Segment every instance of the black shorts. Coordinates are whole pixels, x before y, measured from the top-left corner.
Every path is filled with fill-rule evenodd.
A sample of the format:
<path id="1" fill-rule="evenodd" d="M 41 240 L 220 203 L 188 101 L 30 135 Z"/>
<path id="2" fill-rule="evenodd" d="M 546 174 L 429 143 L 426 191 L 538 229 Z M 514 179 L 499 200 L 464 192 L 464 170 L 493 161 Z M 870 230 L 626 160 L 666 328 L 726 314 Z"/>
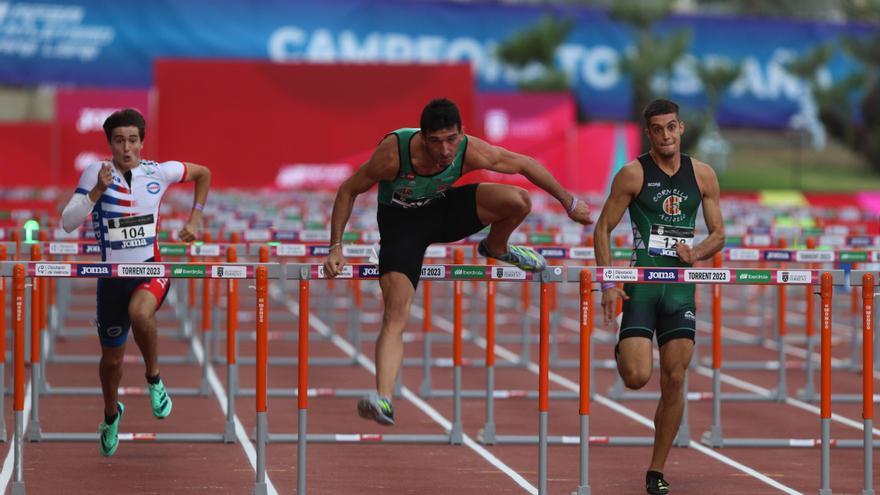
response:
<path id="1" fill-rule="evenodd" d="M 630 298 L 623 301 L 623 313 L 619 336 L 620 340 L 631 337 L 644 337 L 650 339 L 656 335 L 659 347 L 674 339 L 684 338 L 695 341 L 696 312 L 694 297 L 695 286 L 691 284 L 624 284 L 624 290 Z"/>
<path id="2" fill-rule="evenodd" d="M 476 193 L 478 184 L 470 184 L 449 189 L 444 197 L 436 199 L 425 206 L 408 209 L 379 204 L 377 216 L 380 235 L 379 276 L 391 272 L 401 272 L 409 278 L 414 288 L 418 286 L 424 255 L 427 247 L 434 243 L 448 243 L 458 241 L 482 230 L 485 226 L 479 219 L 477 214 Z"/>
<path id="3" fill-rule="evenodd" d="M 158 300 L 157 310 L 161 307 L 170 287 L 169 278 L 99 278 L 97 282 L 97 329 L 102 347 L 118 347 L 125 344 L 131 324 L 128 308 L 132 296 L 136 290 L 146 290 L 152 293 Z"/>

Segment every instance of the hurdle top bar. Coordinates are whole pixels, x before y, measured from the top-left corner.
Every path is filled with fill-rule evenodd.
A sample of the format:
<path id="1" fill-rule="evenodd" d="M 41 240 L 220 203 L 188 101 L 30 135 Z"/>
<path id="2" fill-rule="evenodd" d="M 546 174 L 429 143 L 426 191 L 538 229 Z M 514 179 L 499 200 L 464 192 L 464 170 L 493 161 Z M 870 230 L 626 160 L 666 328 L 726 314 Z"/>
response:
<path id="1" fill-rule="evenodd" d="M 564 267 L 558 266 L 550 266 L 542 272 L 527 272 L 510 265 L 465 265 L 443 264 L 423 264 L 420 280 L 456 281 L 458 280 L 475 282 L 484 281 L 543 282 L 564 282 Z M 306 264 L 292 263 L 285 265 L 285 278 L 295 280 L 330 279 L 325 275 L 323 264 Z M 346 264 L 342 272 L 334 279 L 359 279 L 378 280 L 379 276 L 378 266 L 370 264 Z"/>
<path id="2" fill-rule="evenodd" d="M 238 279 L 255 279 L 257 266 L 267 266 L 269 279 L 279 279 L 283 275 L 281 265 L 277 263 L 182 263 L 164 262 L 156 263 L 150 262 L 134 263 L 79 262 L 28 261 L 0 261 L 0 275 L 7 277 L 13 276 L 15 265 L 25 265 L 26 276 L 44 278 L 150 278 L 154 277 L 163 278 Z"/>
<path id="3" fill-rule="evenodd" d="M 640 283 L 678 283 L 723 284 L 774 285 L 816 285 L 820 283 L 822 273 L 832 273 L 832 285 L 846 285 L 844 270 L 771 269 L 757 268 L 694 268 L 660 267 L 653 268 L 637 267 L 590 267 L 567 267 L 566 281 L 571 282 L 579 282 L 582 269 L 587 269 L 591 271 L 594 283 L 609 282 Z"/>

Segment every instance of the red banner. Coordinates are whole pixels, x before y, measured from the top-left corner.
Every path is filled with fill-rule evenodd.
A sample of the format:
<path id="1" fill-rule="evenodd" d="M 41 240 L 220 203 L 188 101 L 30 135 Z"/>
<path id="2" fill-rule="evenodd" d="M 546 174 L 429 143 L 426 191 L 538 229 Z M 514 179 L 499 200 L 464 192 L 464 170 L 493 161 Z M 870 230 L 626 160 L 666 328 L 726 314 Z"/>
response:
<path id="1" fill-rule="evenodd" d="M 106 118 L 116 110 L 129 107 L 137 110 L 144 115 L 149 124 L 151 120 L 148 105 L 148 90 L 59 89 L 56 98 L 56 120 L 59 128 L 60 162 L 61 166 L 58 181 L 63 184 L 76 184 L 83 169 L 93 162 L 109 158 L 110 153 L 102 125 Z M 150 131 L 145 138 L 145 144 L 150 144 Z M 149 146 L 144 151 L 144 158 L 149 158 Z"/>
<path id="2" fill-rule="evenodd" d="M 53 159 L 54 142 L 52 125 L 44 123 L 27 123 L 7 124 L 0 124 L 0 179 L 0 183 L 5 188 L 13 186 L 31 186 L 44 187 L 54 185 L 56 181 L 55 165 Z"/>
<path id="3" fill-rule="evenodd" d="M 576 105 L 570 93 L 480 93 L 477 100 L 479 126 L 474 132 L 491 143 L 532 157 L 546 167 L 563 186 L 575 192 L 606 192 L 611 179 L 621 165 L 637 157 L 639 126 L 628 124 L 594 123 L 579 126 L 576 122 Z M 465 177 L 462 182 L 478 182 L 487 181 L 513 184 L 532 189 L 536 188 L 523 177 L 481 171 Z"/>
<path id="4" fill-rule="evenodd" d="M 340 65 L 284 64 L 244 61 L 167 60 L 156 62 L 155 81 L 158 97 L 158 159 L 173 159 L 199 163 L 212 168 L 212 184 L 220 186 L 310 188 L 334 189 L 368 157 L 385 133 L 401 127 L 418 127 L 420 112 L 426 103 L 435 97 L 447 97 L 458 103 L 467 128 L 474 113 L 473 78 L 469 65 Z"/>

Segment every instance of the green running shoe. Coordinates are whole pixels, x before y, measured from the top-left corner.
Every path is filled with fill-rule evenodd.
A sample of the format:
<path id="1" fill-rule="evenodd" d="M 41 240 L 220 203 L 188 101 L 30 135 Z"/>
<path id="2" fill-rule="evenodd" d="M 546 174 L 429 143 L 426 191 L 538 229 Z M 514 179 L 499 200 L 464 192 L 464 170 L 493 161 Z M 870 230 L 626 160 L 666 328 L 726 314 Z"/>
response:
<path id="1" fill-rule="evenodd" d="M 501 255 L 495 256 L 490 254 L 483 241 L 478 244 L 478 253 L 483 256 L 497 259 L 515 266 L 525 271 L 534 272 L 539 272 L 545 269 L 547 265 L 545 258 L 540 254 L 530 248 L 512 245 L 508 245 L 508 252 Z"/>
<path id="2" fill-rule="evenodd" d="M 148 387 L 150 396 L 153 416 L 159 419 L 163 419 L 169 415 L 172 409 L 172 402 L 166 391 L 163 381 L 160 379 L 156 385 L 148 384 Z"/>
<path id="3" fill-rule="evenodd" d="M 394 414 L 391 402 L 388 398 L 379 395 L 375 393 L 370 393 L 367 397 L 361 398 L 358 402 L 358 413 L 361 418 L 373 420 L 382 425 L 389 426 L 394 425 Z"/>
<path id="4" fill-rule="evenodd" d="M 113 455 L 117 449 L 119 443 L 118 436 L 118 427 L 124 412 L 124 406 L 122 402 L 117 402 L 117 417 L 113 423 L 108 425 L 103 420 L 99 426 L 99 450 L 102 456 L 108 457 Z"/>

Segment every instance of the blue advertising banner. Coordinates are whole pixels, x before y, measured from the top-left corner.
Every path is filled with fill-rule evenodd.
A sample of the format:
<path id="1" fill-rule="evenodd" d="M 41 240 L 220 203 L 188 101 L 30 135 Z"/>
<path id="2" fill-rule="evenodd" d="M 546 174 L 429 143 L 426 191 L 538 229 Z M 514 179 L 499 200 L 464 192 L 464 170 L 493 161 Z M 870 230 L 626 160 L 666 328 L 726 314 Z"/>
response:
<path id="1" fill-rule="evenodd" d="M 511 90 L 536 69 L 517 70 L 501 63 L 494 54 L 499 43 L 538 21 L 548 8 L 431 2 L 355 0 L 262 0 L 258 3 L 241 0 L 155 0 L 148 2 L 117 0 L 88 0 L 38 3 L 0 0 L 0 82 L 14 84 L 51 84 L 148 88 L 152 81 L 152 61 L 158 57 L 193 57 L 266 59 L 278 62 L 348 62 L 441 63 L 466 60 L 472 62 L 480 90 Z M 659 88 L 688 106 L 699 107 L 705 102 L 701 84 L 692 67 L 696 61 L 723 58 L 744 62 L 744 74 L 724 96 L 718 118 L 724 124 L 782 127 L 806 104 L 805 85 L 784 70 L 785 62 L 823 42 L 836 40 L 843 35 L 864 35 L 872 32 L 864 26 L 705 16 L 673 16 L 657 27 L 659 31 L 689 28 L 693 35 L 690 48 L 669 78 L 656 80 Z M 555 8 L 549 11 L 576 21 L 574 29 L 556 54 L 556 64 L 567 74 L 582 109 L 593 119 L 625 119 L 629 115 L 630 97 L 629 82 L 617 65 L 633 40 L 632 33 L 598 9 Z M 837 54 L 822 77 L 827 81 L 842 79 L 857 66 L 855 62 Z"/>

